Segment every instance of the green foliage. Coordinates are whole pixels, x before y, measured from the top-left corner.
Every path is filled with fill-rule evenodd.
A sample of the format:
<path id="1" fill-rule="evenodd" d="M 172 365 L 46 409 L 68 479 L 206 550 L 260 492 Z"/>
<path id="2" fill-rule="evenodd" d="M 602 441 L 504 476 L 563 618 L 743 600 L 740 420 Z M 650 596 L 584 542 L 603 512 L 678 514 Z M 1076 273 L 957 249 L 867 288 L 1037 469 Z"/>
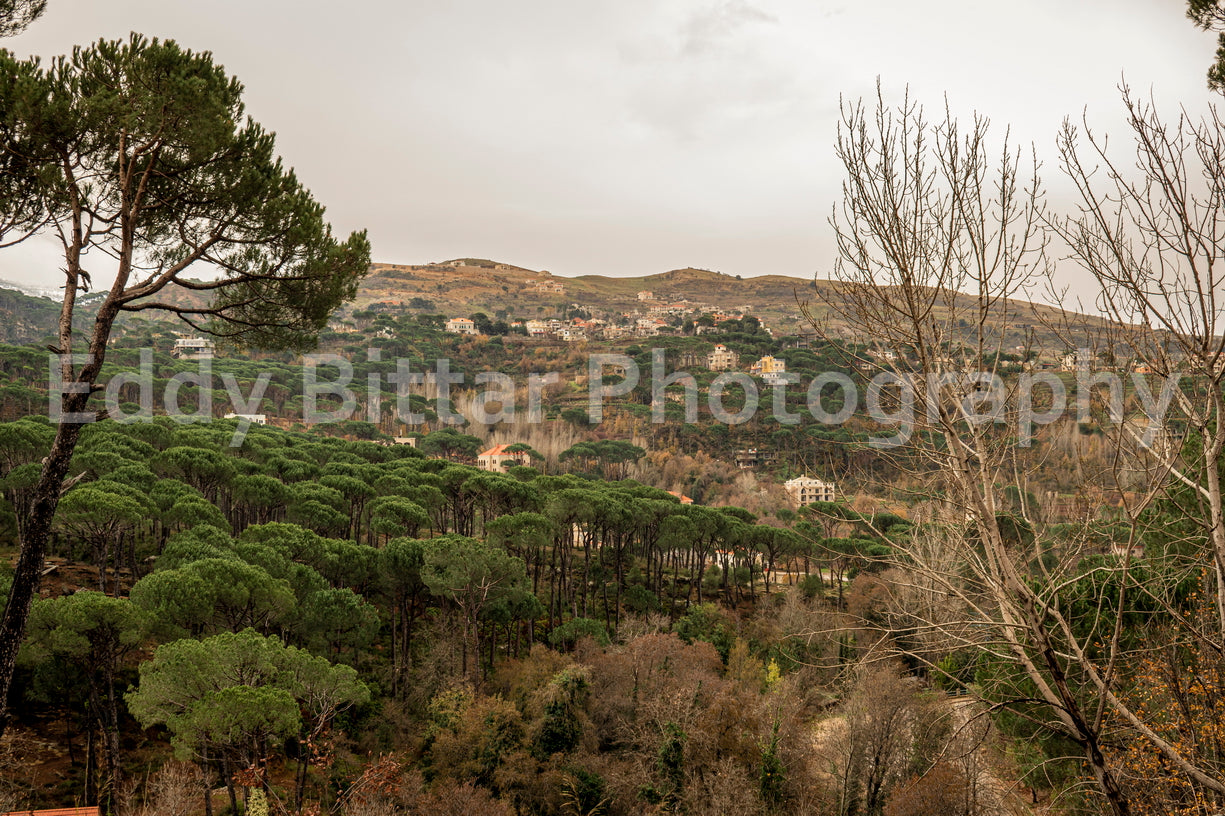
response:
<path id="1" fill-rule="evenodd" d="M 600 774 L 581 768 L 570 768 L 563 777 L 562 792 L 563 807 L 567 816 L 595 816 L 604 813 L 609 801 L 605 794 L 606 790 L 606 782 Z"/>
<path id="2" fill-rule="evenodd" d="M 773 724 L 773 731 L 770 740 L 762 749 L 759 779 L 761 799 L 769 808 L 776 808 L 783 804 L 785 796 L 786 774 L 785 767 L 779 754 L 779 725 L 777 721 Z"/>
<path id="3" fill-rule="evenodd" d="M 558 458 L 559 462 L 575 462 L 584 470 L 596 472 L 611 478 L 623 478 L 628 465 L 642 458 L 645 454 L 645 450 L 626 441 L 620 440 L 598 440 L 590 442 L 580 442 L 563 451 Z"/>
<path id="4" fill-rule="evenodd" d="M 424 582 L 434 594 L 455 600 L 460 604 L 470 603 L 484 605 L 492 593 L 513 587 L 525 577 L 522 561 L 485 542 L 461 536 L 448 535 L 429 540 L 421 575 Z"/>
<path id="5" fill-rule="evenodd" d="M 165 625 L 198 632 L 237 631 L 248 627 L 267 628 L 290 613 L 296 603 L 288 581 L 273 578 L 263 569 L 234 558 L 205 558 L 191 561 L 178 568 L 158 571 L 142 579 L 132 588 L 131 597 L 133 603 L 154 615 Z"/>
<path id="6" fill-rule="evenodd" d="M 660 800 L 667 810 L 677 810 L 680 806 L 683 794 L 685 775 L 685 749 L 688 737 L 683 728 L 675 723 L 670 722 L 665 725 L 663 737 L 659 747 L 656 762 L 656 771 L 662 779 L 662 788 Z"/>
<path id="7" fill-rule="evenodd" d="M 462 433 L 449 427 L 429 433 L 420 440 L 418 447 L 422 453 L 450 458 L 459 457 L 475 458 L 484 443 L 480 438 Z"/>
<path id="8" fill-rule="evenodd" d="M 577 617 L 569 620 L 554 629 L 549 635 L 549 642 L 554 645 L 560 645 L 571 649 L 581 638 L 588 637 L 594 639 L 600 646 L 606 646 L 611 642 L 607 629 L 601 622 L 587 618 Z"/>
<path id="9" fill-rule="evenodd" d="M 1225 10 L 1217 0 L 1187 0 L 1187 16 L 1200 28 L 1207 31 L 1214 30 L 1218 32 L 1218 45 L 1214 61 L 1207 73 L 1207 84 L 1210 89 L 1217 92 L 1225 91 L 1225 30 Z"/>
<path id="10" fill-rule="evenodd" d="M 704 641 L 713 644 L 722 659 L 726 662 L 735 638 L 735 634 L 726 615 L 713 603 L 707 602 L 693 606 L 687 614 L 676 621 L 674 631 L 685 643 Z"/>
<path id="11" fill-rule="evenodd" d="M 211 54 L 186 51 L 171 41 L 148 40 L 134 33 L 128 41 L 102 41 L 46 65 L 5 54 L 0 60 L 0 129 L 8 159 L 0 176 L 0 210 L 25 216 L 32 230 L 71 221 L 73 199 L 100 218 L 124 223 L 124 229 L 92 232 L 86 240 L 117 255 L 130 253 L 141 266 L 182 269 L 205 258 L 221 273 L 209 311 L 195 310 L 194 319 L 236 342 L 263 347 L 303 348 L 339 302 L 352 298 L 369 262 L 369 244 L 360 232 L 342 244 L 332 238 L 321 208 L 275 156 L 273 137 L 244 115 L 241 85 L 212 62 Z M 139 149 L 140 161 L 133 164 L 132 149 Z"/>
<path id="12" fill-rule="evenodd" d="M 626 588 L 623 594 L 622 601 L 626 607 L 638 613 L 655 612 L 661 608 L 659 597 L 653 592 L 640 585 L 635 584 Z"/>
<path id="13" fill-rule="evenodd" d="M 132 715 L 146 727 L 161 723 L 169 728 L 177 755 L 184 759 L 203 750 L 221 751 L 247 762 L 267 755 L 271 742 L 325 724 L 337 712 L 369 700 L 369 691 L 350 667 L 331 665 L 325 660 L 248 629 L 238 633 L 225 633 L 199 641 L 186 639 L 158 646 L 151 660 L 141 665 L 139 687 L 125 695 Z"/>
<path id="14" fill-rule="evenodd" d="M 22 32 L 45 11 L 47 0 L 0 0 L 0 37 L 6 37 L 13 36 Z"/>
<path id="15" fill-rule="evenodd" d="M 824 582 L 819 574 L 812 574 L 804 577 L 799 581 L 798 587 L 800 592 L 806 600 L 812 600 L 824 596 Z"/>
<path id="16" fill-rule="evenodd" d="M 429 514 L 418 504 L 410 500 L 394 496 L 388 496 L 377 500 L 371 504 L 371 513 L 370 528 L 373 532 L 390 537 L 415 536 L 421 528 L 428 527 L 430 523 Z"/>
<path id="17" fill-rule="evenodd" d="M 430 701 L 427 708 L 428 726 L 426 735 L 428 741 L 444 730 L 456 731 L 460 724 L 462 715 L 472 704 L 474 696 L 470 687 L 461 685 L 451 687 L 436 695 Z"/>
<path id="18" fill-rule="evenodd" d="M 60 598 L 37 600 L 33 605 L 25 650 L 30 657 L 43 654 L 59 654 L 95 668 L 112 661 L 140 644 L 149 631 L 150 620 L 145 611 L 123 599 L 110 597 L 99 592 L 83 590 Z"/>

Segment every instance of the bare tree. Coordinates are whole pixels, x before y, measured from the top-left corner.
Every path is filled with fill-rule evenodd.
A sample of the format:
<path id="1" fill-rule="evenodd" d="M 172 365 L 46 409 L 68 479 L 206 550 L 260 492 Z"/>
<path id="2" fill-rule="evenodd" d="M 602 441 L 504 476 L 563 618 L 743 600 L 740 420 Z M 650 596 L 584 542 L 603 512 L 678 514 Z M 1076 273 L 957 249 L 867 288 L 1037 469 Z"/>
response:
<path id="1" fill-rule="evenodd" d="M 959 647 L 1016 669 L 1010 696 L 994 702 L 1077 744 L 1097 791 L 1118 816 L 1131 811 L 1110 746 L 1114 735 L 1140 736 L 1174 769 L 1208 791 L 1225 792 L 1220 774 L 1158 733 L 1120 692 L 1129 656 L 1123 621 L 1129 601 L 1128 561 L 1086 569 L 1084 537 L 1052 543 L 1025 506 L 1011 513 L 1003 491 L 1010 484 L 1023 496 L 1029 475 L 1041 463 L 1041 447 L 1030 447 L 1035 430 L 1067 406 L 1061 387 L 1030 373 L 1006 377 L 999 364 L 1012 324 L 1033 319 L 1031 308 L 1020 300 L 1047 270 L 1047 228 L 1037 162 L 1007 144 L 993 158 L 988 147 L 988 121 L 977 116 L 966 130 L 948 113 L 934 125 L 908 97 L 892 109 L 878 93 L 874 111 L 861 104 L 845 104 L 836 149 L 846 171 L 842 202 L 832 217 L 839 250 L 832 296 L 807 311 L 818 327 L 838 318 L 865 333 L 868 345 L 852 362 L 875 376 L 867 391 L 869 414 L 892 417 L 897 433 L 873 440 L 925 497 L 945 507 L 944 523 L 919 529 L 893 549 L 895 614 L 878 623 L 896 648 L 935 669 L 938 656 Z M 1201 360 L 1210 409 L 1198 427 L 1225 435 L 1220 415 L 1221 352 L 1211 265 L 1194 267 L 1178 283 L 1168 278 L 1167 266 L 1139 260 L 1115 225 L 1128 224 L 1147 237 L 1150 250 L 1183 247 L 1183 257 L 1216 253 L 1221 185 L 1212 179 L 1193 217 L 1181 218 L 1169 196 L 1187 187 L 1186 153 L 1222 173 L 1225 145 L 1204 138 L 1180 144 L 1133 115 L 1140 147 L 1150 169 L 1149 186 L 1092 199 L 1089 171 L 1080 175 L 1090 218 L 1062 225 L 1090 266 L 1112 270 L 1099 276 L 1104 289 L 1130 285 L 1138 295 L 1116 302 L 1114 317 L 1145 317 L 1145 324 L 1167 329 L 1141 333 L 1156 345 L 1170 333 L 1187 336 L 1178 356 Z M 1219 477 L 1200 472 L 1205 495 L 1219 507 Z M 1159 481 L 1128 512 L 1135 521 L 1160 488 Z M 1122 581 L 1122 589 L 1108 594 L 1097 579 Z M 1136 211 L 1110 209 L 1121 197 L 1136 204 Z M 1074 145 L 1065 149 L 1065 165 L 1076 171 Z M 1077 591 L 1083 604 L 1074 611 L 1063 603 Z M 1164 308 L 1144 305 L 1143 292 Z"/>
<path id="2" fill-rule="evenodd" d="M 1059 141 L 1062 168 L 1081 193 L 1080 211 L 1053 223 L 1075 260 L 1099 283 L 1098 309 L 1114 320 L 1114 344 L 1134 362 L 1133 384 L 1148 394 L 1145 423 L 1121 423 L 1116 430 L 1120 450 L 1129 452 L 1128 465 L 1161 495 L 1161 506 L 1148 513 L 1129 508 L 1135 539 L 1149 541 L 1148 560 L 1163 570 L 1165 582 L 1132 581 L 1128 591 L 1158 605 L 1163 611 L 1162 643 L 1150 642 L 1149 647 L 1181 653 L 1188 674 L 1198 655 L 1225 653 L 1225 503 L 1222 466 L 1225 455 L 1225 184 L 1225 127 L 1215 106 L 1197 120 L 1182 110 L 1173 122 L 1161 118 L 1153 101 L 1139 99 L 1124 85 L 1121 95 L 1135 150 L 1124 161 L 1087 127 L 1065 123 Z M 1196 746 L 1186 746 L 1126 705 L 1117 711 L 1181 775 L 1220 804 L 1225 794 L 1225 776 L 1214 757 Z M 1194 608 L 1172 603 L 1169 585 L 1205 573 Z M 1114 690 L 1109 678 L 1094 679 L 1099 692 L 1108 697 Z"/>

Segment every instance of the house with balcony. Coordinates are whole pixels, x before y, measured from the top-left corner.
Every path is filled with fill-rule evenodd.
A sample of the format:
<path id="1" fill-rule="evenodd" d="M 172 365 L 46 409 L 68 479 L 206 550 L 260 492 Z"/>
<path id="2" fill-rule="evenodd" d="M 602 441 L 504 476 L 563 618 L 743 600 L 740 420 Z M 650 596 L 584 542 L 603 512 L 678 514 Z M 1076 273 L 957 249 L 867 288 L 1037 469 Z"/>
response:
<path id="1" fill-rule="evenodd" d="M 450 319 L 445 323 L 445 330 L 451 333 L 471 335 L 476 335 L 477 333 L 474 321 L 468 318 L 459 317 Z"/>
<path id="2" fill-rule="evenodd" d="M 793 503 L 797 508 L 817 502 L 834 502 L 836 494 L 836 487 L 834 483 L 810 477 L 805 476 L 793 479 L 784 483 L 784 488 L 791 498 Z"/>
<path id="3" fill-rule="evenodd" d="M 172 357 L 179 359 L 210 359 L 214 357 L 215 351 L 215 342 L 209 338 L 180 338 L 176 340 L 171 352 Z"/>
<path id="4" fill-rule="evenodd" d="M 706 367 L 713 371 L 725 371 L 735 369 L 739 364 L 739 357 L 738 353 L 727 349 L 723 344 L 718 344 L 714 348 L 706 357 Z"/>

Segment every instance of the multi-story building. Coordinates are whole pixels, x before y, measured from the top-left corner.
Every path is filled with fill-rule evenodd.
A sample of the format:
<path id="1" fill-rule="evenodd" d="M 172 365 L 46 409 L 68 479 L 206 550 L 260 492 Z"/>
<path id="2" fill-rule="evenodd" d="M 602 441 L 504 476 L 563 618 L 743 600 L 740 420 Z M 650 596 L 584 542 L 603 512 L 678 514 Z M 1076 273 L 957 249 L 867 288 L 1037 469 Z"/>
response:
<path id="1" fill-rule="evenodd" d="M 831 502 L 835 500 L 836 488 L 835 484 L 811 477 L 799 477 L 785 482 L 784 487 L 797 507 L 816 502 Z"/>
<path id="2" fill-rule="evenodd" d="M 176 340 L 171 353 L 173 357 L 180 359 L 208 359 L 213 357 L 215 352 L 215 345 L 213 340 L 205 338 L 181 338 Z"/>
<path id="3" fill-rule="evenodd" d="M 734 369 L 739 365 L 739 354 L 728 349 L 723 344 L 718 344 L 714 348 L 707 356 L 706 360 L 707 368 L 713 371 L 724 371 Z"/>
<path id="4" fill-rule="evenodd" d="M 787 380 L 784 360 L 770 356 L 763 356 L 760 360 L 752 364 L 750 371 L 752 375 L 762 377 L 767 384 L 774 385 L 785 384 Z"/>

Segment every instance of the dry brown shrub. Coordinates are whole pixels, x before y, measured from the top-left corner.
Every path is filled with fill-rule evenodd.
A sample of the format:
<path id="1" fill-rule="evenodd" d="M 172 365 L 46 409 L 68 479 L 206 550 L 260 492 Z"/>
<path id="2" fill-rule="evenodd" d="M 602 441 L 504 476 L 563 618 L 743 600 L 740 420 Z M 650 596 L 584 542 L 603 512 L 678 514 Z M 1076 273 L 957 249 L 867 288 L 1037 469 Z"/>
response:
<path id="1" fill-rule="evenodd" d="M 884 810 L 884 816 L 969 816 L 971 811 L 968 782 L 961 770 L 951 763 L 940 762 L 925 774 L 911 779 L 892 796 Z"/>
<path id="2" fill-rule="evenodd" d="M 125 816 L 188 816 L 199 809 L 208 787 L 208 781 L 205 774 L 196 764 L 171 760 L 145 782 L 142 800 L 137 803 L 140 786 L 139 780 L 129 780 L 119 795 L 119 812 Z"/>
<path id="3" fill-rule="evenodd" d="M 460 784 L 444 781 L 434 785 L 429 792 L 417 797 L 415 801 L 406 802 L 405 816 L 515 816 L 515 812 L 510 805 L 496 799 L 489 791 L 470 782 Z"/>
<path id="4" fill-rule="evenodd" d="M 725 816 L 730 813 L 739 816 L 755 816 L 764 812 L 762 803 L 758 794 L 758 783 L 749 769 L 729 757 L 721 760 L 690 787 L 687 795 L 688 811 L 695 816 Z"/>

